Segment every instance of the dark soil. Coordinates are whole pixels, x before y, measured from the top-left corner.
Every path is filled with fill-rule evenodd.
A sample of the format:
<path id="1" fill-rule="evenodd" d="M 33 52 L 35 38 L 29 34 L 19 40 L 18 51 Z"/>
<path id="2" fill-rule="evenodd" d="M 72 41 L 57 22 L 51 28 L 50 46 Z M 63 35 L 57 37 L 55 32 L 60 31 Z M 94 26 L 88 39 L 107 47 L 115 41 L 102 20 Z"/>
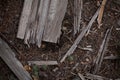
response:
<path id="1" fill-rule="evenodd" d="M 102 22 L 103 23 L 100 29 L 98 27 L 97 21 L 95 22 L 94 23 L 91 29 L 90 34 L 82 39 L 82 40 L 79 45 L 79 47 L 85 47 L 89 45 L 91 45 L 93 50 L 93 52 L 87 51 L 85 51 L 79 48 L 77 48 L 73 54 L 65 60 L 65 62 L 56 66 L 47 66 L 47 70 L 42 70 L 42 66 L 40 66 L 39 73 L 40 80 L 42 79 L 45 80 L 75 80 L 74 78 L 78 77 L 77 76 L 78 71 L 82 74 L 87 73 L 85 72 L 92 73 L 93 65 L 93 61 L 98 52 L 103 39 L 105 34 L 106 30 L 111 28 L 113 25 L 113 29 L 112 32 L 107 51 L 106 50 L 105 56 L 108 56 L 112 54 L 115 55 L 119 55 L 120 57 L 120 30 L 116 30 L 116 28 L 120 28 L 120 23 L 118 23 L 120 19 L 120 5 L 113 2 L 115 0 L 108 0 L 106 5 L 105 7 L 104 14 Z M 17 31 L 21 13 L 23 5 L 24 0 L 0 0 L 0 35 L 10 46 L 16 53 L 17 57 L 21 62 L 25 66 L 28 60 L 56 60 L 59 62 L 61 58 L 62 58 L 73 43 L 75 39 L 78 35 L 79 33 L 73 37 L 73 16 L 70 4 L 68 7 L 68 10 L 65 16 L 62 27 L 66 27 L 65 31 L 63 28 L 61 37 L 58 43 L 56 44 L 44 42 L 42 42 L 42 47 L 38 49 L 35 45 L 31 45 L 29 49 L 28 46 L 24 44 L 24 41 L 16 38 Z M 120 61 L 118 60 L 104 60 L 102 64 L 102 66 L 100 70 L 97 74 L 104 77 L 115 79 L 120 78 Z M 81 28 L 86 25 L 87 25 L 91 18 L 99 7 L 98 5 L 97 7 L 97 1 L 103 1 L 101 0 L 84 0 L 83 10 L 82 17 Z M 1 58 L 0 61 L 0 80 L 17 80 L 17 79 L 10 69 L 7 66 Z M 78 62 L 78 67 L 77 65 L 76 69 L 72 70 L 73 68 Z M 58 70 L 54 72 L 55 71 L 52 70 L 56 68 L 58 68 Z M 86 61 L 87 58 L 90 61 Z"/>

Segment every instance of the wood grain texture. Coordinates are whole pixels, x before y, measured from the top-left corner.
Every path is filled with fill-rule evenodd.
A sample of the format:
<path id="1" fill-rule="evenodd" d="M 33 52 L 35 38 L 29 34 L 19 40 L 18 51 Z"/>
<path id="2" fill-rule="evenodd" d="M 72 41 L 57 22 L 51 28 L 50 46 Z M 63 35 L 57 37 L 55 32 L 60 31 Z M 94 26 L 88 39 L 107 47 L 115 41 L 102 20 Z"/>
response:
<path id="1" fill-rule="evenodd" d="M 74 9 L 73 7 L 74 11 L 74 35 L 78 32 L 79 32 L 80 29 L 81 17 L 83 6 L 83 1 L 81 0 L 74 0 Z"/>
<path id="2" fill-rule="evenodd" d="M 24 39 L 24 37 L 26 29 L 28 22 L 29 17 L 31 9 L 32 1 L 34 0 L 25 0 L 24 3 L 22 14 L 20 20 L 18 29 L 17 38 Z"/>
<path id="3" fill-rule="evenodd" d="M 27 0 L 26 0 L 24 4 L 24 6 L 23 10 L 22 15 L 19 26 L 18 33 L 17 37 L 23 39 L 24 39 L 25 44 L 28 44 L 28 47 L 30 43 L 35 44 L 39 47 L 41 46 L 41 41 L 51 42 L 53 43 L 57 43 L 57 42 L 60 37 L 61 33 L 61 29 L 62 21 L 64 17 L 66 10 L 68 2 L 68 0 L 34 0 L 28 5 Z M 28 7 L 28 6 L 30 7 L 29 10 L 25 11 Z M 26 17 L 23 17 L 24 16 Z"/>
<path id="4" fill-rule="evenodd" d="M 44 32 L 43 41 L 52 42 L 53 43 L 57 43 L 57 42 L 60 37 L 61 33 L 61 29 L 62 21 L 64 17 L 66 10 L 68 2 L 68 0 L 51 0 L 50 9 L 49 8 L 48 18 L 45 28 Z"/>
<path id="5" fill-rule="evenodd" d="M 32 79 L 28 72 L 24 69 L 22 65 L 17 59 L 15 56 L 15 54 L 7 44 L 0 38 L 0 56 L 5 62 L 14 73 L 18 78 L 20 80 L 32 80 Z"/>

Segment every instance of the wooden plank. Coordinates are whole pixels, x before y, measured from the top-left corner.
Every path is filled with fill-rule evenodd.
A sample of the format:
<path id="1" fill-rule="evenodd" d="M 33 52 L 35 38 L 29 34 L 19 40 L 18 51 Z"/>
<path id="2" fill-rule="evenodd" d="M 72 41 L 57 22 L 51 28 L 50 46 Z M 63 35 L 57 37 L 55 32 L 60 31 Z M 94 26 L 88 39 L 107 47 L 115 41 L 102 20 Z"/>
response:
<path id="1" fill-rule="evenodd" d="M 0 56 L 5 62 L 14 73 L 18 78 L 20 80 L 32 80 L 32 79 L 28 72 L 26 71 L 25 70 L 22 65 L 17 59 L 15 56 L 15 54 L 7 44 L 0 38 Z"/>
<path id="2" fill-rule="evenodd" d="M 31 64 L 42 65 L 58 65 L 58 62 L 56 61 L 29 61 L 27 62 Z"/>
<path id="3" fill-rule="evenodd" d="M 62 21 L 64 17 L 66 10 L 68 2 L 68 0 L 51 0 L 50 9 L 49 8 L 48 18 L 45 28 L 43 37 L 43 41 L 52 42 L 53 43 L 57 43 L 57 42 L 60 37 L 61 33 L 61 29 Z"/>
<path id="4" fill-rule="evenodd" d="M 27 26 L 24 40 L 24 41 L 27 45 L 29 40 L 29 43 L 35 43 L 35 38 L 36 32 L 35 34 L 37 27 L 37 21 L 36 23 L 38 9 L 39 8 L 40 0 L 33 0 L 31 7 L 30 16 L 29 17 Z"/>
<path id="5" fill-rule="evenodd" d="M 50 4 L 50 0 L 41 0 L 40 3 L 40 4 L 37 17 L 38 17 L 38 23 L 36 31 L 36 41 L 35 41 L 37 46 L 40 47 L 41 46 L 41 42 L 43 37 L 43 34 L 46 22 L 48 13 L 49 6 Z"/>
<path id="6" fill-rule="evenodd" d="M 18 29 L 17 38 L 24 39 L 24 37 L 27 25 L 30 13 L 31 9 L 32 1 L 34 0 L 25 0 L 22 13 L 20 20 Z"/>
<path id="7" fill-rule="evenodd" d="M 21 18 L 21 21 L 18 32 L 18 36 L 16 37 L 23 39 L 24 37 L 24 42 L 29 45 L 31 43 L 35 44 L 39 47 L 41 46 L 41 42 L 42 40 L 45 41 L 50 42 L 57 43 L 57 42 L 60 37 L 61 33 L 61 29 L 62 21 L 64 17 L 66 11 L 68 0 L 33 0 L 32 4 L 28 6 L 30 6 L 31 7 L 29 11 L 29 17 L 27 13 L 27 17 L 25 17 L 26 20 L 27 21 L 22 24 L 22 23 L 24 20 L 24 18 Z M 23 9 L 23 14 L 24 12 L 24 10 L 27 8 Z M 26 7 L 25 5 L 24 7 Z M 25 15 L 24 13 L 23 15 Z M 27 29 L 26 27 L 27 25 Z"/>
<path id="8" fill-rule="evenodd" d="M 81 20 L 81 16 L 83 7 L 83 1 L 81 0 L 74 0 L 74 35 L 78 32 L 79 32 Z"/>
<path id="9" fill-rule="evenodd" d="M 84 28 L 83 31 L 82 31 L 74 42 L 74 43 L 64 56 L 61 60 L 60 62 L 62 63 L 66 58 L 68 56 L 72 54 L 77 47 L 77 46 L 82 39 L 86 33 L 91 27 L 93 23 L 97 17 L 98 15 L 99 9 L 98 9 L 88 24 L 87 27 Z"/>

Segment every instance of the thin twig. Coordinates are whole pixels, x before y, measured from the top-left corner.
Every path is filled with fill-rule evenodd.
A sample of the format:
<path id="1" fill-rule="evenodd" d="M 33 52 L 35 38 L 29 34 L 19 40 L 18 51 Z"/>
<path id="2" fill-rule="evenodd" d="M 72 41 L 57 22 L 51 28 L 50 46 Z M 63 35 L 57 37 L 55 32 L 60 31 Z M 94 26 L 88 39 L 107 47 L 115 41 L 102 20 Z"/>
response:
<path id="1" fill-rule="evenodd" d="M 28 61 L 29 64 L 33 64 L 40 65 L 58 65 L 58 62 L 56 61 Z"/>
<path id="2" fill-rule="evenodd" d="M 101 45 L 97 56 L 95 60 L 95 69 L 94 67 L 95 71 L 94 69 L 94 74 L 98 72 L 101 66 L 104 56 L 106 50 L 108 45 L 109 40 L 113 26 L 112 28 L 107 30 L 105 36 Z"/>

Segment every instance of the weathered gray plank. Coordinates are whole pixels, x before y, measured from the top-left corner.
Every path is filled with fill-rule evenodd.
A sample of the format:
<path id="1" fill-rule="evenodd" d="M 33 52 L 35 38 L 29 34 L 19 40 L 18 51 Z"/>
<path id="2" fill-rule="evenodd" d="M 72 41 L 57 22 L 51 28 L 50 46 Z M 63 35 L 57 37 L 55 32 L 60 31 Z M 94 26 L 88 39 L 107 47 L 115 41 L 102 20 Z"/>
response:
<path id="1" fill-rule="evenodd" d="M 29 3 L 29 7 L 30 7 L 28 11 L 25 11 L 24 11 L 26 8 L 26 6 L 24 6 L 22 14 L 23 14 L 23 15 L 21 15 L 26 17 L 22 17 L 21 16 L 20 24 L 17 37 L 23 39 L 24 37 L 24 42 L 29 45 L 30 43 L 34 43 L 35 44 L 39 47 L 41 46 L 41 42 L 42 40 L 45 41 L 50 42 L 57 43 L 57 42 L 60 37 L 61 33 L 61 29 L 62 21 L 64 17 L 66 11 L 68 0 L 33 0 L 31 6 Z M 26 1 L 24 4 L 28 5 L 26 4 L 27 2 L 27 0 Z M 26 16 L 25 16 L 25 15 L 28 15 Z M 28 6 L 27 7 L 28 9 Z M 25 13 L 26 12 L 26 14 L 25 14 Z"/>
<path id="2" fill-rule="evenodd" d="M 66 58 L 68 56 L 72 54 L 77 47 L 77 46 L 82 39 L 86 33 L 91 27 L 93 23 L 97 17 L 98 15 L 99 9 L 98 9 L 92 18 L 87 26 L 87 27 L 84 28 L 83 31 L 82 31 L 74 42 L 74 43 L 64 56 L 61 60 L 60 62 L 62 63 Z"/>
<path id="3" fill-rule="evenodd" d="M 81 0 L 74 0 L 74 35 L 78 32 L 79 32 L 81 20 L 81 16 L 83 7 L 83 1 Z"/>
<path id="4" fill-rule="evenodd" d="M 17 38 L 24 39 L 24 37 L 27 25 L 30 13 L 31 9 L 32 1 L 34 0 L 25 0 L 22 13 L 20 20 L 18 29 Z"/>
<path id="5" fill-rule="evenodd" d="M 24 41 L 27 45 L 29 40 L 29 43 L 35 43 L 35 35 L 37 34 L 35 34 L 37 26 L 37 21 L 36 23 L 37 19 L 36 21 L 37 17 L 37 14 L 40 2 L 40 0 L 33 0 L 31 7 L 30 15 L 28 19 L 28 22 L 25 35 Z"/>
<path id="6" fill-rule="evenodd" d="M 0 56 L 5 62 L 14 73 L 18 78 L 20 80 L 32 80 L 32 79 L 28 72 L 26 71 L 25 70 L 22 65 L 17 59 L 18 58 L 16 58 L 14 53 L 8 45 L 0 38 Z"/>
<path id="7" fill-rule="evenodd" d="M 68 0 L 51 0 L 50 8 L 48 13 L 48 17 L 44 32 L 43 39 L 43 41 L 51 42 L 56 43 L 57 43 L 57 42 L 60 37 L 61 33 L 61 29 L 62 21 L 64 17 L 66 10 L 68 2 Z"/>
<path id="8" fill-rule="evenodd" d="M 36 31 L 36 44 L 39 48 L 41 46 L 41 42 L 43 37 L 43 34 L 46 22 L 48 13 L 49 6 L 50 4 L 50 0 L 41 0 L 40 3 L 39 9 L 38 12 L 38 16 L 37 14 L 38 18 L 38 23 Z"/>

